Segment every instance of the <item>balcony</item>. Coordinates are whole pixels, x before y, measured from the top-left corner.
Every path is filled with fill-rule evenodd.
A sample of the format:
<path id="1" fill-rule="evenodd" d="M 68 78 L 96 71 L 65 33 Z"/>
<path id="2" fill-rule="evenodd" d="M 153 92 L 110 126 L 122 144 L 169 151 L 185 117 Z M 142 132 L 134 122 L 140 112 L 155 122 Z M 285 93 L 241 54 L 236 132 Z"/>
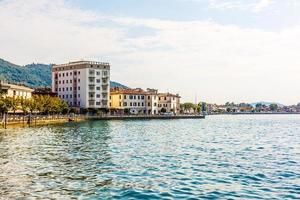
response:
<path id="1" fill-rule="evenodd" d="M 94 85 L 90 85 L 89 88 L 89 90 L 94 92 L 95 90 L 95 89 Z"/>
<path id="2" fill-rule="evenodd" d="M 102 105 L 103 107 L 108 105 L 108 100 L 102 100 Z"/>
<path id="3" fill-rule="evenodd" d="M 104 86 L 108 86 L 109 82 L 108 84 L 108 81 L 105 81 L 105 83 L 103 80 L 102 85 Z"/>
<path id="4" fill-rule="evenodd" d="M 103 91 L 107 91 L 108 90 L 108 86 L 106 85 L 102 85 L 102 89 Z"/>
<path id="5" fill-rule="evenodd" d="M 95 101 L 96 100 L 95 97 L 90 97 L 89 96 L 88 101 Z"/>
<path id="6" fill-rule="evenodd" d="M 88 78 L 90 79 L 94 79 L 95 77 L 95 73 L 89 73 Z"/>

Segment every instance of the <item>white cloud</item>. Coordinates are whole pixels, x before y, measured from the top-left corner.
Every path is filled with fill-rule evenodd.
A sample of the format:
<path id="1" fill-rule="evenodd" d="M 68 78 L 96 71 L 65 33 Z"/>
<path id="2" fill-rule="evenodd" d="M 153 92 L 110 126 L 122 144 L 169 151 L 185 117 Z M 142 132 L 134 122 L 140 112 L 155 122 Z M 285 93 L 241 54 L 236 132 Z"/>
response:
<path id="1" fill-rule="evenodd" d="M 259 12 L 270 6 L 273 2 L 273 0 L 253 0 L 249 1 L 241 0 L 209 0 L 209 5 L 211 8 L 218 9 L 227 10 L 227 9 L 251 11 L 252 12 Z"/>
<path id="2" fill-rule="evenodd" d="M 38 1 L 31 0 L 21 1 L 0 1 L 0 56 L 13 62 L 24 64 L 33 62 L 61 63 L 83 58 L 101 61 L 109 61 L 112 65 L 112 79 L 137 87 L 153 87 L 172 92 L 180 92 L 184 99 L 193 101 L 195 93 L 199 94 L 198 98 L 209 102 L 244 101 L 250 102 L 260 100 L 278 101 L 284 103 L 298 103 L 300 91 L 298 74 L 300 74 L 300 58 L 298 54 L 300 50 L 300 27 L 295 27 L 279 32 L 266 31 L 255 29 L 246 29 L 235 26 L 221 25 L 217 23 L 208 21 L 172 21 L 153 19 L 121 18 L 85 11 L 72 7 L 61 0 L 48 1 L 44 0 Z M 152 33 L 133 38 L 126 35 L 127 30 L 136 26 L 141 26 L 156 30 Z"/>

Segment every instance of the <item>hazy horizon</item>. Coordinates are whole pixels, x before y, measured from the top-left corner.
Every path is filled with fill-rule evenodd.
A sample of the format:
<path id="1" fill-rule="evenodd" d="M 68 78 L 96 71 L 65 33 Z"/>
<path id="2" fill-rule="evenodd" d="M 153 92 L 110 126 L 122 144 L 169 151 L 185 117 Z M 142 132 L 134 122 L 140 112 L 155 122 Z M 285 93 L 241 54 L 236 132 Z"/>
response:
<path id="1" fill-rule="evenodd" d="M 73 0 L 0 0 L 0 57 L 10 62 L 22 65 L 33 63 L 54 63 L 58 64 L 81 59 L 107 62 L 111 63 L 111 80 L 117 81 L 130 87 L 153 88 L 168 92 L 179 93 L 183 97 L 183 101 L 195 101 L 196 95 L 198 101 L 223 104 L 229 101 L 238 103 L 245 102 L 250 103 L 261 101 L 281 103 L 286 105 L 297 104 L 300 100 L 299 76 L 300 72 L 300 15 L 300 1 L 292 0 L 176 0 Z"/>

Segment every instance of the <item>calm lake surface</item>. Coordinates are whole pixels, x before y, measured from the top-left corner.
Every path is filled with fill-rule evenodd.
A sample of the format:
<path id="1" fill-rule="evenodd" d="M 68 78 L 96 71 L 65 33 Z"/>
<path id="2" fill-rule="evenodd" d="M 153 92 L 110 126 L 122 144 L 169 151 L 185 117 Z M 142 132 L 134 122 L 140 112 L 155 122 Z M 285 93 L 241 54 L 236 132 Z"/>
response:
<path id="1" fill-rule="evenodd" d="M 21 128 L 6 130 L 0 130 L 0 199 L 78 199 L 199 199 L 203 198 L 212 199 L 300 199 L 300 115 L 244 115 L 242 116 L 209 116 L 205 119 L 175 120 L 107 121 L 94 121 L 30 128 Z"/>

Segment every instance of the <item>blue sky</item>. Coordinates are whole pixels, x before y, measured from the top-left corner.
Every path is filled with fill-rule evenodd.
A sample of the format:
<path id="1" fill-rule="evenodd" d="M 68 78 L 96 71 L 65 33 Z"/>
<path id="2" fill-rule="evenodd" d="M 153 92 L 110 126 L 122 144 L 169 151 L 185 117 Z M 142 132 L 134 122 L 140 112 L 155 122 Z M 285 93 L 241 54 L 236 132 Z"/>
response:
<path id="1" fill-rule="evenodd" d="M 281 30 L 290 26 L 299 25 L 300 21 L 299 12 L 299 2 L 295 1 L 275 0 L 271 2 L 269 6 L 264 7 L 260 11 L 256 12 L 251 11 L 251 7 L 246 9 L 247 5 L 260 2 L 260 0 L 218 0 L 214 2 L 221 4 L 219 5 L 225 4 L 229 6 L 231 2 L 233 8 L 217 8 L 212 6 L 214 1 L 206 0 L 108 0 L 76 0 L 70 2 L 74 5 L 85 9 L 116 16 L 146 18 L 154 18 L 168 20 L 184 21 L 195 20 L 212 20 L 225 25 L 232 24 L 247 28 L 257 28 L 269 30 Z"/>
<path id="2" fill-rule="evenodd" d="M 299 76 L 300 72 L 300 0 L 294 0 L 71 0 L 0 0 L 0 49 L 1 57 L 14 63 L 23 65 L 34 62 L 59 64 L 82 59 L 109 62 L 111 66 L 111 79 L 127 85 L 131 87 L 152 88 L 181 94 L 183 101 L 194 101 L 196 93 L 198 100 L 214 103 L 224 103 L 228 101 L 241 102 L 271 101 L 286 104 L 295 104 L 300 102 Z"/>

